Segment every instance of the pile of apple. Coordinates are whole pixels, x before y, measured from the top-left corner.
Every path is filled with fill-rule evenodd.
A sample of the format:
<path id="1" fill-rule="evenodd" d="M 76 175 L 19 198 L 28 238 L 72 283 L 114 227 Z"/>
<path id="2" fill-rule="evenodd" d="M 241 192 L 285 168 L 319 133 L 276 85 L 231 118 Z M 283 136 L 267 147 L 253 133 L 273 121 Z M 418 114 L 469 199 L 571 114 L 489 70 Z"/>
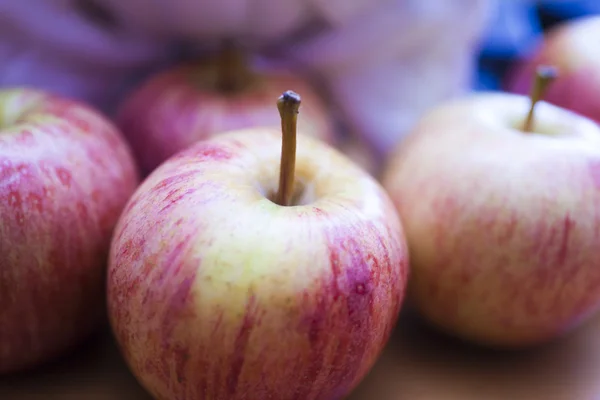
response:
<path id="1" fill-rule="evenodd" d="M 529 346 L 555 339 L 591 318 L 600 308 L 600 125 L 600 53 L 586 32 L 600 31 L 600 17 L 575 22 L 552 33 L 529 62 L 520 66 L 506 92 L 472 94 L 442 104 L 425 114 L 386 162 L 382 176 L 376 175 L 352 142 L 340 142 L 325 98 L 297 71 L 256 69 L 237 49 L 226 45 L 221 56 L 172 68 L 147 80 L 126 99 L 114 121 L 82 102 L 29 88 L 3 89 L 0 99 L 0 374 L 25 371 L 63 355 L 108 322 L 130 370 L 156 399 L 341 399 L 350 394 L 373 366 L 390 337 L 406 296 L 427 321 L 448 333 L 482 345 L 508 347 Z"/>
<path id="2" fill-rule="evenodd" d="M 219 57 L 174 68 L 149 79 L 126 99 L 114 122 L 84 103 L 29 88 L 4 89 L 0 98 L 0 216 L 0 374 L 29 370 L 68 352 L 108 322 L 133 373 L 151 394 L 160 399 L 337 399 L 351 392 L 372 367 L 390 336 L 403 301 L 408 274 L 408 251 L 399 217 L 386 191 L 369 172 L 343 154 L 325 101 L 300 74 L 290 71 L 253 68 L 238 50 L 227 46 Z"/>

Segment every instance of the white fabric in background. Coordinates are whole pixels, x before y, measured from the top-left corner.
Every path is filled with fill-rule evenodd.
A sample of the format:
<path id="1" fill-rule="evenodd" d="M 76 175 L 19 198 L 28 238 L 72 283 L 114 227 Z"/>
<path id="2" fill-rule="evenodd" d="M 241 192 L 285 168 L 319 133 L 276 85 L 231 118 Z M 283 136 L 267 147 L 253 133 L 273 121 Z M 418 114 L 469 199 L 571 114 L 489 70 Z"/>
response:
<path id="1" fill-rule="evenodd" d="M 0 86 L 30 85 L 86 100 L 108 112 L 112 111 L 134 80 L 175 60 L 182 42 L 199 46 L 209 45 L 226 36 L 242 37 L 251 47 L 276 48 L 280 58 L 297 60 L 322 77 L 338 108 L 352 124 L 353 130 L 367 137 L 370 143 L 383 153 L 399 141 L 414 121 L 424 110 L 449 97 L 470 89 L 475 52 L 489 15 L 493 10 L 493 0 L 75 0 L 0 0 Z M 93 19 L 83 9 L 95 8 L 103 18 Z"/>

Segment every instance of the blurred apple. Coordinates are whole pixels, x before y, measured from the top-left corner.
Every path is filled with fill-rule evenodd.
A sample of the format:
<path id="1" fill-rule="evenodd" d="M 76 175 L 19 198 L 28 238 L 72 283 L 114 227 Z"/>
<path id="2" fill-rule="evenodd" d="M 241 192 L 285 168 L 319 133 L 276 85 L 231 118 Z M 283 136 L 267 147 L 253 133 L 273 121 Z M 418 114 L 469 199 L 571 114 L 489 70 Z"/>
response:
<path id="1" fill-rule="evenodd" d="M 0 373 L 13 372 L 33 367 L 60 355 L 83 339 L 105 320 L 105 273 L 111 235 L 120 213 L 139 182 L 132 154 L 116 128 L 97 112 L 75 101 L 27 88 L 0 90 L 0 266 Z"/>
<path id="2" fill-rule="evenodd" d="M 109 313 L 114 331 L 127 363 L 144 387 L 155 397 L 163 399 L 341 399 L 351 392 L 375 363 L 393 328 L 403 299 L 407 277 L 407 248 L 397 213 L 384 189 L 370 176 L 335 149 L 307 135 L 296 135 L 296 116 L 301 99 L 293 92 L 285 92 L 278 102 L 283 130 L 272 128 L 258 128 L 229 132 L 197 143 L 161 164 L 138 189 L 122 216 L 112 243 L 108 281 Z"/>
<path id="3" fill-rule="evenodd" d="M 130 142 L 145 176 L 169 157 L 197 141 L 216 133 L 252 127 L 280 126 L 279 115 L 272 105 L 273 99 L 289 87 L 301 91 L 308 105 L 303 112 L 304 116 L 299 123 L 301 132 L 333 144 L 337 137 L 328 107 L 321 96 L 312 86 L 311 82 L 296 72 L 278 67 L 253 66 L 244 51 L 227 42 L 219 55 L 203 60 L 176 66 L 152 77 L 131 93 L 121 106 L 117 116 L 117 123 Z"/>
<path id="4" fill-rule="evenodd" d="M 538 100 L 543 92 L 541 67 L 531 101 L 526 96 L 503 93 L 479 93 L 441 105 L 424 116 L 404 142 L 396 150 L 387 166 L 382 181 L 400 213 L 409 245 L 411 265 L 410 299 L 425 318 L 434 325 L 454 335 L 475 343 L 501 347 L 516 347 L 534 345 L 554 339 L 576 327 L 597 311 L 600 303 L 600 127 L 592 121 L 565 109 Z"/>
<path id="5" fill-rule="evenodd" d="M 506 87 L 508 91 L 520 94 L 525 94 L 531 85 L 535 69 L 542 64 L 551 64 L 557 67 L 560 72 L 560 77 L 547 92 L 545 100 L 554 104 L 577 112 L 600 123 L 600 48 L 599 44 L 600 32 L 600 16 L 589 16 L 562 23 L 548 33 L 530 58 L 516 64 L 513 70 L 509 72 Z"/>

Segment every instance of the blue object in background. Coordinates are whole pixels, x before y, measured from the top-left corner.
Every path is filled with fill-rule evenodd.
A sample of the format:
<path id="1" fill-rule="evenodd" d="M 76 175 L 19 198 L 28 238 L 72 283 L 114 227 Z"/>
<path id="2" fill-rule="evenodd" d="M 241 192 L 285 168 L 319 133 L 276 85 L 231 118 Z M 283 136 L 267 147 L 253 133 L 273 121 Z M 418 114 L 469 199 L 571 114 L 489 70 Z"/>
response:
<path id="1" fill-rule="evenodd" d="M 490 22 L 483 48 L 480 56 L 497 59 L 507 59 L 517 57 L 532 48 L 534 40 L 541 34 L 542 29 L 537 10 L 535 6 L 527 4 L 521 4 L 511 1 L 499 1 L 497 5 L 495 14 Z"/>
<path id="2" fill-rule="evenodd" d="M 579 17 L 592 14 L 600 14 L 600 2 L 597 0 L 549 0 L 543 1 L 537 1 L 545 11 L 552 14 L 560 16 L 564 19 L 576 18 Z"/>
<path id="3" fill-rule="evenodd" d="M 474 90 L 498 90 L 505 74 L 515 60 L 526 56 L 538 43 L 544 32 L 556 25 L 572 19 L 594 14 L 600 14 L 600 0 L 497 0 L 495 15 L 491 20 L 479 54 L 478 71 L 474 85 Z"/>

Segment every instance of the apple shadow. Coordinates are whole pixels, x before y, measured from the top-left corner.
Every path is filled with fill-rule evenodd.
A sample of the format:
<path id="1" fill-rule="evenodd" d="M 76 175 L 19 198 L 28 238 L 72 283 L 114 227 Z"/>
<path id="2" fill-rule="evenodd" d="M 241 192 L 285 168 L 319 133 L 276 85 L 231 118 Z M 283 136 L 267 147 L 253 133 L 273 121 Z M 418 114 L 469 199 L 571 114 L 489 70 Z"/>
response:
<path id="1" fill-rule="evenodd" d="M 100 342 L 104 334 L 104 326 L 100 330 L 93 333 L 82 340 L 64 350 L 57 356 L 43 362 L 35 366 L 23 369 L 0 376 L 0 385 L 9 381 L 14 383 L 23 380 L 28 380 L 35 375 L 43 375 L 50 370 L 53 373 L 64 373 L 91 359 L 97 358 L 101 354 L 100 349 Z"/>
<path id="2" fill-rule="evenodd" d="M 114 398 L 141 399 L 150 399 L 144 392 L 135 379 L 122 359 L 120 352 L 113 338 L 109 326 L 105 324 L 81 342 L 71 347 L 60 356 L 41 364 L 36 367 L 0 376 L 0 399 L 7 399 L 52 398 L 71 398 L 72 393 L 84 395 L 103 392 L 116 393 L 122 391 L 130 394 Z M 48 393 L 58 393 L 53 397 Z"/>
<path id="3" fill-rule="evenodd" d="M 362 399 L 376 391 L 378 400 L 389 400 L 417 398 L 456 399 L 473 400 L 478 399 L 535 398 L 556 399 L 589 398 L 591 392 L 600 392 L 597 371 L 600 371 L 600 315 L 565 336 L 539 346 L 515 350 L 492 349 L 469 343 L 446 334 L 424 321 L 414 309 L 407 305 L 403 309 L 395 329 L 381 357 L 350 400 Z"/>

